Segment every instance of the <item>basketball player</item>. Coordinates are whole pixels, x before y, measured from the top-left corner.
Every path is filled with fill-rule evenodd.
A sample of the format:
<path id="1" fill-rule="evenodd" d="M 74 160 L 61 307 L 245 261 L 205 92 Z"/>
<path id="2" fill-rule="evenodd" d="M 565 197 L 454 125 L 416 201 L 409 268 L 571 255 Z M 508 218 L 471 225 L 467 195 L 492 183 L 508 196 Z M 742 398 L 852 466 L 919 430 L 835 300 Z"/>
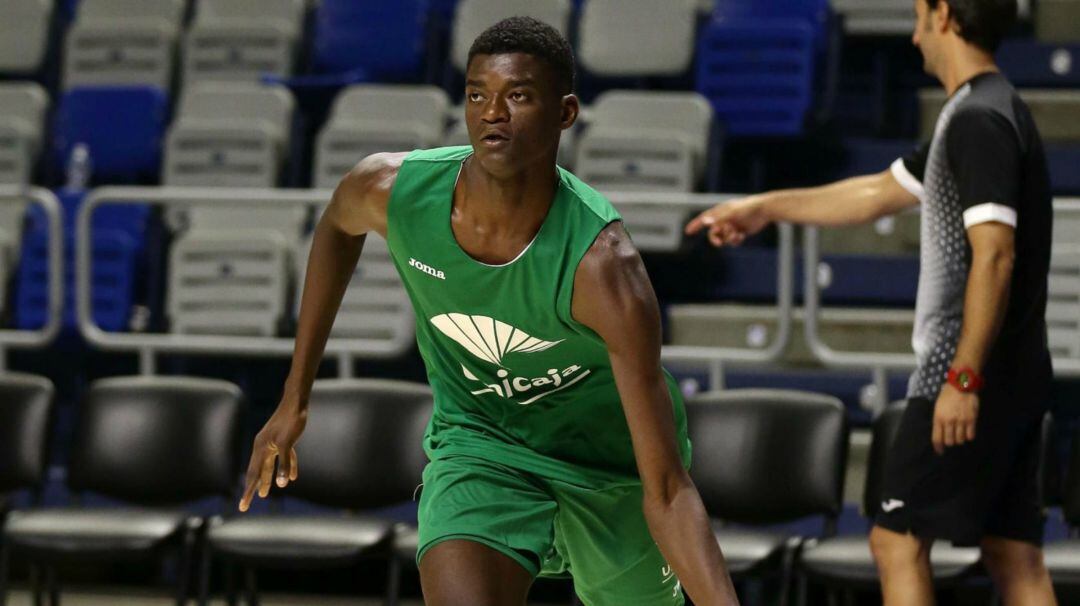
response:
<path id="1" fill-rule="evenodd" d="M 294 446 L 304 428 L 308 396 L 331 325 L 368 232 L 384 236 L 417 315 L 417 340 L 435 396 L 435 410 L 423 444 L 431 461 L 424 471 L 419 511 L 419 565 L 425 601 L 432 605 L 522 605 L 535 576 L 571 573 L 580 599 L 587 605 L 682 605 L 682 585 L 698 605 L 738 603 L 700 498 L 686 471 L 690 456 L 684 407 L 675 381 L 660 367 L 660 323 L 657 302 L 639 256 L 609 201 L 554 163 L 561 132 L 575 125 L 580 105 L 572 93 L 574 62 L 569 43 L 552 28 L 530 18 L 511 18 L 479 35 L 468 56 L 465 117 L 472 146 L 368 156 L 341 181 L 315 232 L 303 295 L 294 358 L 281 403 L 256 439 L 240 509 L 247 510 L 254 493 L 268 495 L 276 460 L 280 487 L 298 476 Z"/>
<path id="2" fill-rule="evenodd" d="M 912 40 L 924 57 L 926 70 L 941 81 L 950 96 L 938 120 L 933 140 L 880 174 L 854 178 L 818 188 L 774 192 L 743 199 L 705 211 L 687 226 L 688 234 L 706 230 L 713 245 L 738 244 L 774 220 L 829 226 L 866 222 L 922 203 L 921 266 L 913 342 L 918 364 L 909 384 L 909 404 L 887 463 L 883 500 L 870 537 L 887 605 L 930 604 L 933 600 L 929 552 L 934 539 L 946 539 L 958 545 L 980 545 L 986 564 L 1007 605 L 1053 605 L 1054 595 L 1041 553 L 1043 519 L 1036 488 L 1040 428 L 1052 377 L 1045 322 L 1052 213 L 1047 171 L 1041 141 L 1027 108 L 994 64 L 993 52 L 1018 12 L 1015 0 L 916 0 L 917 26 Z"/>

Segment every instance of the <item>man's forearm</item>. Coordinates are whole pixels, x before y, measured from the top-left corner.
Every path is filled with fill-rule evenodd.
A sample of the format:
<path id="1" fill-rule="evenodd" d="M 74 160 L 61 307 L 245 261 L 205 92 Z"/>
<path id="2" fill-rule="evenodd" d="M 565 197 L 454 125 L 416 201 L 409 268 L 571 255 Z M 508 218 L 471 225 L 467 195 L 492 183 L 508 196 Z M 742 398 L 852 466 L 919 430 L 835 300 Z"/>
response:
<path id="1" fill-rule="evenodd" d="M 856 177 L 817 187 L 781 190 L 765 194 L 764 211 L 770 221 L 825 226 L 839 226 L 866 223 L 886 214 L 897 212 L 912 204 L 903 202 L 905 196 L 887 173 Z"/>
<path id="2" fill-rule="evenodd" d="M 646 520 L 654 540 L 695 604 L 703 606 L 721 605 L 726 606 L 739 604 L 729 577 L 721 551 L 711 530 L 708 517 L 699 495 L 689 478 L 684 476 L 682 480 L 674 480 L 663 496 L 646 493 L 643 505 Z"/>
<path id="3" fill-rule="evenodd" d="M 981 374 L 990 350 L 997 337 L 1007 309 L 1013 266 L 1012 253 L 1004 251 L 995 251 L 973 256 L 966 287 L 961 335 L 953 362 L 953 368 L 970 368 Z"/>
<path id="4" fill-rule="evenodd" d="M 301 406 L 305 406 L 333 323 L 359 258 L 365 236 L 353 236 L 340 231 L 325 216 L 315 228 L 302 294 L 297 333 L 290 372 L 285 385 L 286 395 L 295 397 Z"/>

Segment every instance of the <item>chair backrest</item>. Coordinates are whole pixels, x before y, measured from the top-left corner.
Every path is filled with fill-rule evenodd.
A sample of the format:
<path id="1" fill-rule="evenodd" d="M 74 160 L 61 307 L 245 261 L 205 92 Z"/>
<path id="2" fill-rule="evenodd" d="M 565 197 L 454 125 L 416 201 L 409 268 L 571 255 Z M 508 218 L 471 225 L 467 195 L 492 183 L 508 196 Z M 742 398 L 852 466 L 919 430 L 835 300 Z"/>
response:
<path id="1" fill-rule="evenodd" d="M 264 75 L 287 76 L 292 74 L 296 58 L 297 39 L 303 26 L 304 0 L 200 0 L 193 24 L 185 34 L 183 50 L 183 80 L 186 85 L 203 81 L 256 82 Z"/>
<path id="2" fill-rule="evenodd" d="M 60 99 L 52 136 L 52 160 L 57 167 L 65 166 L 73 148 L 80 143 L 85 143 L 89 148 L 95 182 L 125 182 L 154 179 L 160 170 L 162 141 L 168 114 L 168 100 L 162 89 L 151 87 L 134 86 L 130 87 L 97 87 L 77 88 L 67 92 Z"/>
<path id="3" fill-rule="evenodd" d="M 0 494 L 22 489 L 31 489 L 40 486 L 45 477 L 49 430 L 53 412 L 55 390 L 51 382 L 44 377 L 13 373 L 0 373 Z"/>
<path id="4" fill-rule="evenodd" d="M 580 47 L 578 53 L 582 67 L 599 76 L 612 77 L 657 76 L 676 76 L 689 69 L 693 56 L 697 13 L 695 3 L 689 0 L 671 0 L 663 2 L 652 0 L 590 0 L 584 5 L 580 25 Z"/>
<path id="5" fill-rule="evenodd" d="M 255 22 L 275 21 L 292 28 L 295 33 L 302 25 L 305 6 L 304 0 L 198 0 L 194 25 L 216 25 L 224 21 Z"/>
<path id="6" fill-rule="evenodd" d="M 1074 43 L 1080 39 L 1080 4 L 1074 0 L 1038 0 L 1034 13 L 1035 37 L 1041 41 L 1049 43 Z"/>
<path id="7" fill-rule="evenodd" d="M 244 399 L 238 387 L 226 381 L 186 377 L 119 377 L 99 380 L 91 385 L 79 412 L 70 453 L 68 485 L 74 491 L 90 491 L 141 505 L 173 505 L 213 496 L 229 496 L 234 492 L 239 466 L 239 443 Z"/>
<path id="8" fill-rule="evenodd" d="M 6 0 L 3 7 L 4 17 L 0 21 L 0 72 L 28 73 L 34 71 L 40 67 L 44 58 L 48 40 L 49 24 L 54 4 L 52 0 Z"/>
<path id="9" fill-rule="evenodd" d="M 1052 247 L 1050 269 L 1048 277 L 1048 296 L 1046 314 L 1048 337 L 1050 351 L 1055 357 L 1068 358 L 1080 358 L 1080 245 L 1072 244 L 1060 244 Z"/>
<path id="10" fill-rule="evenodd" d="M 902 418 L 907 406 L 907 400 L 902 400 L 893 403 L 886 407 L 874 421 L 862 504 L 862 514 L 870 519 L 877 514 L 882 500 L 882 486 L 887 456 L 898 433 Z"/>
<path id="11" fill-rule="evenodd" d="M 914 13 L 910 0 L 831 0 L 834 10 L 844 16 L 844 27 L 847 32 L 858 35 L 903 35 L 910 36 L 915 23 Z"/>
<path id="12" fill-rule="evenodd" d="M 818 514 L 831 519 L 840 513 L 848 440 L 846 414 L 841 402 L 834 397 L 798 391 L 754 389 L 704 393 L 687 401 L 688 422 L 694 457 L 691 472 L 709 515 L 731 522 L 751 524 L 772 524 Z"/>
<path id="13" fill-rule="evenodd" d="M 597 97 L 590 113 L 590 128 L 618 130 L 650 131 L 656 133 L 680 134 L 686 138 L 699 158 L 704 159 L 709 142 L 713 111 L 706 98 L 694 92 L 644 91 L 615 90 L 604 93 Z"/>
<path id="14" fill-rule="evenodd" d="M 426 385 L 384 380 L 317 380 L 311 394 L 306 428 L 296 447 L 300 471 L 298 480 L 290 485 L 287 494 L 326 506 L 357 510 L 386 506 L 409 500 L 417 488 L 426 459 L 422 447 L 423 436 L 432 411 L 432 393 Z"/>
<path id="15" fill-rule="evenodd" d="M 339 73 L 362 68 L 371 79 L 401 79 L 406 76 L 418 74 L 423 64 L 427 39 L 428 0 L 322 0 L 315 16 L 315 27 L 312 62 L 314 71 L 318 73 Z"/>
<path id="16" fill-rule="evenodd" d="M 451 49 L 451 58 L 454 68 L 461 72 L 465 72 L 469 50 L 475 39 L 487 28 L 504 19 L 515 16 L 529 16 L 549 24 L 565 36 L 568 36 L 570 17 L 572 9 L 570 0 L 461 0 L 456 7 L 456 14 L 453 25 Z"/>
<path id="17" fill-rule="evenodd" d="M 77 23 L 99 22 L 108 24 L 125 23 L 142 20 L 159 19 L 179 27 L 182 20 L 185 8 L 185 0 L 80 0 L 77 15 Z"/>
<path id="18" fill-rule="evenodd" d="M 27 183 L 30 179 L 35 157 L 40 148 L 43 133 L 45 113 L 48 105 L 48 95 L 40 85 L 32 82 L 14 82 L 12 83 L 0 83 L 0 183 Z M 11 224 L 0 219 L 0 229 Z M 4 212 L 4 208 L 0 208 L 0 213 Z"/>

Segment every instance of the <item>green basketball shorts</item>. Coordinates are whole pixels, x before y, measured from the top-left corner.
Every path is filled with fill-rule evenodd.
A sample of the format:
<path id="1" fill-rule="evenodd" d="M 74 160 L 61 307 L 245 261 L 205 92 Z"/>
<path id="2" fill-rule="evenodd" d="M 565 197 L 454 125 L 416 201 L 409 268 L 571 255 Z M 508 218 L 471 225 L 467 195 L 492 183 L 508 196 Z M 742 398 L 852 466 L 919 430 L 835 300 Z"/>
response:
<path id="1" fill-rule="evenodd" d="M 463 455 L 431 461 L 425 469 L 419 508 L 419 563 L 428 549 L 444 541 L 454 539 L 472 540 L 494 549 L 518 562 L 534 576 L 557 577 L 572 576 L 578 596 L 586 606 L 678 606 L 684 603 L 681 586 L 650 535 L 642 511 L 642 486 L 626 485 L 599 489 L 587 488 L 541 477 L 483 459 Z"/>

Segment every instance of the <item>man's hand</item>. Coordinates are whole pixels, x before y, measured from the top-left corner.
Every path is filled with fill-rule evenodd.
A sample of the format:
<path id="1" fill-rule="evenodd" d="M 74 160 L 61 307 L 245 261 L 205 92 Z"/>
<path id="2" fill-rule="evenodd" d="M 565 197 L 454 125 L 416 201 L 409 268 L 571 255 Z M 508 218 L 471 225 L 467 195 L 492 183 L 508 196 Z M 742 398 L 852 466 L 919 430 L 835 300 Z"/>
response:
<path id="1" fill-rule="evenodd" d="M 247 511 L 257 488 L 260 498 L 266 498 L 270 491 L 272 478 L 276 461 L 278 466 L 277 485 L 281 488 L 287 487 L 289 481 L 295 481 L 298 476 L 298 464 L 296 452 L 294 447 L 306 425 L 307 411 L 291 398 L 286 397 L 255 438 L 250 462 L 245 476 L 245 489 L 238 508 L 242 513 Z"/>
<path id="2" fill-rule="evenodd" d="M 943 454 L 946 447 L 958 446 L 974 440 L 976 436 L 976 422 L 979 405 L 979 396 L 974 393 L 963 393 L 947 383 L 943 388 L 935 405 L 932 434 L 931 438 L 934 449 L 939 455 Z"/>
<path id="3" fill-rule="evenodd" d="M 751 196 L 720 204 L 700 214 L 688 223 L 685 229 L 686 235 L 693 235 L 707 228 L 709 242 L 716 247 L 727 245 L 738 246 L 748 237 L 761 231 L 770 222 L 764 211 L 765 198 L 761 196 Z"/>

